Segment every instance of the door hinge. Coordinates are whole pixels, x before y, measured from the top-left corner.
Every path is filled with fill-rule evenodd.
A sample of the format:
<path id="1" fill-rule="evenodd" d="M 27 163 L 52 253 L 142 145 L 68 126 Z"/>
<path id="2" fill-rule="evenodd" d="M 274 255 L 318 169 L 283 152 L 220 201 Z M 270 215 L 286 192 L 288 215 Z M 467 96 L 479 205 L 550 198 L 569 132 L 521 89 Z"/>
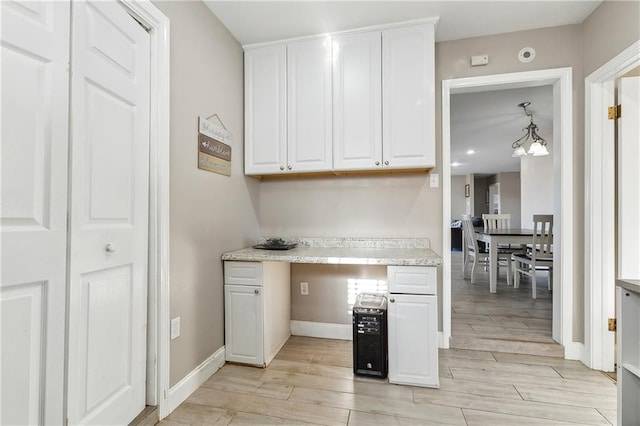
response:
<path id="1" fill-rule="evenodd" d="M 620 118 L 622 109 L 620 104 L 608 107 L 608 119 L 610 120 L 614 120 Z"/>
<path id="2" fill-rule="evenodd" d="M 617 329 L 617 322 L 616 318 L 609 318 L 608 321 L 608 331 L 610 331 L 615 332 Z"/>

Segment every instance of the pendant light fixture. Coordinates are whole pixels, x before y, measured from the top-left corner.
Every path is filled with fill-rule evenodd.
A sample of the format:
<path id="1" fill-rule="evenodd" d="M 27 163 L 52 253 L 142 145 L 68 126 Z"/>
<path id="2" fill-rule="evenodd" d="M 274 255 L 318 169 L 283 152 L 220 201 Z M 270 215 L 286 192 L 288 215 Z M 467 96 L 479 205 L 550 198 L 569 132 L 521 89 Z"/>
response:
<path id="1" fill-rule="evenodd" d="M 535 156 L 545 156 L 549 154 L 546 145 L 546 141 L 537 134 L 538 126 L 533 121 L 533 114 L 526 109 L 532 103 L 528 102 L 523 102 L 517 105 L 522 108 L 526 116 L 530 117 L 530 123 L 522 130 L 526 133 L 512 144 L 514 150 L 513 157 L 518 157 L 525 156 L 528 154 Z M 530 138 L 532 142 L 527 152 L 522 145 L 529 140 Z"/>

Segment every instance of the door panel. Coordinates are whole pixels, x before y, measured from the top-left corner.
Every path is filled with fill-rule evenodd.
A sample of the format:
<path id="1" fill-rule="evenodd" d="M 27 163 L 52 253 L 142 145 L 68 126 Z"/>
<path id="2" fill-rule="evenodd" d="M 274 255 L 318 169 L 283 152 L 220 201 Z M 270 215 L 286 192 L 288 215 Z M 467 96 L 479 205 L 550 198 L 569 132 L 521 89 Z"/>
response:
<path id="1" fill-rule="evenodd" d="M 618 124 L 618 265 L 618 277 L 628 279 L 640 279 L 640 250 L 638 242 L 640 238 L 640 224 L 638 220 L 638 213 L 640 209 L 640 171 L 638 167 L 640 160 L 640 145 L 639 141 L 640 129 L 640 77 L 627 77 L 619 80 L 619 102 L 622 106 L 622 114 Z"/>
<path id="2" fill-rule="evenodd" d="M 69 322 L 69 382 L 68 415 L 70 424 L 127 424 L 145 407 L 148 210 L 149 125 L 149 35 L 117 2 L 74 2 L 73 7 L 72 98 L 71 186 Z"/>
<path id="3" fill-rule="evenodd" d="M 287 138 L 288 145 L 287 155 L 288 167 L 292 172 L 309 171 L 326 171 L 332 169 L 332 97 L 331 42 L 327 39 L 304 40 L 287 44 L 287 119 Z"/>
<path id="4" fill-rule="evenodd" d="M 437 296 L 432 296 L 401 294 L 390 294 L 388 325 L 389 375 L 389 382 L 394 383 L 433 387 L 439 387 L 438 372 L 437 319 Z"/>
<path id="5" fill-rule="evenodd" d="M 369 32 L 336 37 L 332 40 L 334 61 L 333 68 L 333 129 L 334 151 L 334 169 L 341 170 L 371 169 L 382 166 L 381 49 L 381 32 Z"/>
<path id="6" fill-rule="evenodd" d="M 61 2 L 18 2 L 2 1 L 1 6 L 1 68 L 2 112 L 0 120 L 2 151 L 1 162 L 0 237 L 2 241 L 0 299 L 2 319 L 1 340 L 1 411 L 0 424 L 59 424 L 63 422 L 65 291 L 67 219 L 68 93 L 69 31 L 69 4 Z"/>
<path id="7" fill-rule="evenodd" d="M 225 340 L 226 360 L 262 366 L 264 362 L 264 335 L 263 330 L 264 314 L 263 289 L 259 287 L 236 285 L 225 285 Z"/>

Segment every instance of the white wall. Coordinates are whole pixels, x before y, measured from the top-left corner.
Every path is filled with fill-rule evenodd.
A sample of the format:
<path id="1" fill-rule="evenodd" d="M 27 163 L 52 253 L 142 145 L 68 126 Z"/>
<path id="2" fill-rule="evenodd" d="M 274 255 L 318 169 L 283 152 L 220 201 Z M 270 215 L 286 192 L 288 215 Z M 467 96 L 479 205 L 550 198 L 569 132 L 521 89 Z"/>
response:
<path id="1" fill-rule="evenodd" d="M 531 156 L 521 157 L 520 187 L 521 197 L 521 222 L 523 228 L 533 228 L 533 223 L 532 216 L 535 214 L 553 214 L 554 210 L 554 172 L 553 168 L 554 156 L 554 151 L 553 142 L 548 139 L 547 145 L 550 155 L 542 157 L 533 157 Z"/>

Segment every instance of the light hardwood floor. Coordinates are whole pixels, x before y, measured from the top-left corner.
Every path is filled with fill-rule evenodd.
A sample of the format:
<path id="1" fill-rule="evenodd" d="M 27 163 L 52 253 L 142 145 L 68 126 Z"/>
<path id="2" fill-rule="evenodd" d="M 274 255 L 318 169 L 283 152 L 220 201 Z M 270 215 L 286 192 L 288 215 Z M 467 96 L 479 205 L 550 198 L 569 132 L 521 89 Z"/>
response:
<path id="1" fill-rule="evenodd" d="M 480 281 L 473 286 L 459 275 L 453 282 L 452 342 L 458 343 L 458 347 L 440 351 L 440 389 L 392 385 L 383 380 L 355 377 L 352 372 L 351 342 L 303 337 L 292 337 L 267 369 L 226 364 L 167 418 L 161 425 L 212 425 L 275 424 L 298 425 L 312 424 L 335 425 L 568 425 L 610 425 L 616 422 L 616 384 L 602 373 L 590 370 L 577 361 L 563 360 L 560 353 L 547 349 L 553 345 L 550 336 L 550 298 L 543 284 L 536 301 L 530 299 L 530 288 L 525 284 L 519 291 L 500 283 L 497 295 L 489 295 L 487 282 Z"/>

